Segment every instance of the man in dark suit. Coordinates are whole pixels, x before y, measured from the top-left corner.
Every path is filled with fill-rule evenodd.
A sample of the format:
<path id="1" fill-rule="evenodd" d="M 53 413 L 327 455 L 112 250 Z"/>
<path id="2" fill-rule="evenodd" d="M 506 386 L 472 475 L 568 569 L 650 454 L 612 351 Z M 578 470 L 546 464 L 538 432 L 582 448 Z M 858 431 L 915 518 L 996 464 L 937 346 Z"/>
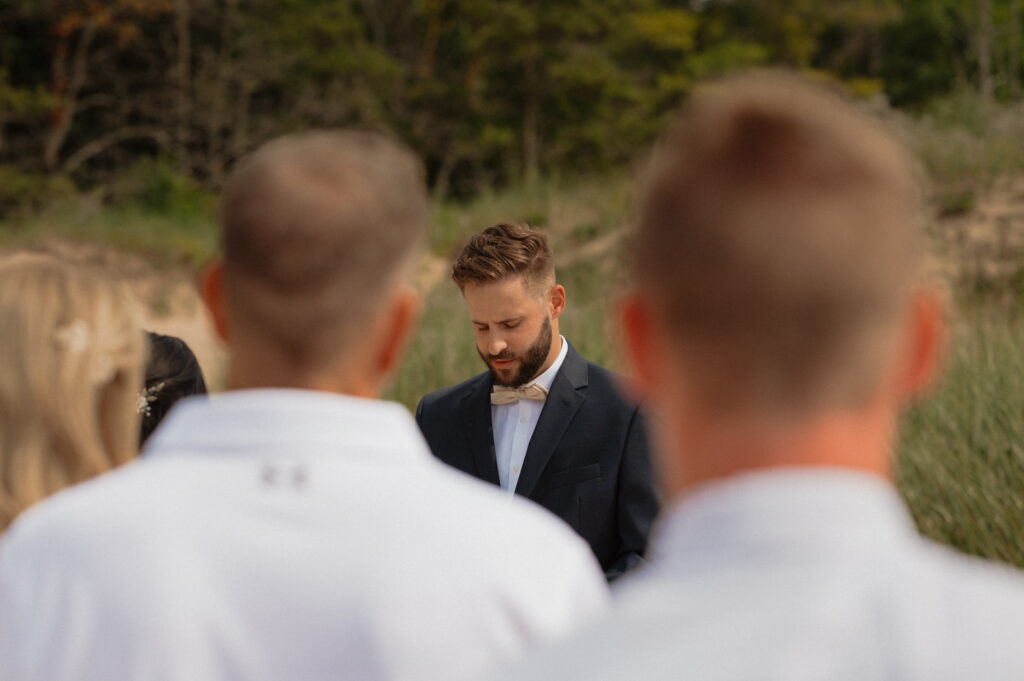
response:
<path id="1" fill-rule="evenodd" d="M 563 519 L 588 541 L 610 581 L 640 563 L 657 506 L 643 420 L 636 405 L 625 400 L 616 390 L 612 373 L 582 358 L 558 332 L 558 320 L 565 307 L 565 289 L 556 283 L 552 256 L 544 234 L 524 225 L 498 224 L 473 237 L 454 264 L 452 278 L 462 291 L 475 330 L 477 350 L 490 370 L 459 384 L 424 396 L 415 417 L 434 454 L 449 465 L 535 501 Z"/>

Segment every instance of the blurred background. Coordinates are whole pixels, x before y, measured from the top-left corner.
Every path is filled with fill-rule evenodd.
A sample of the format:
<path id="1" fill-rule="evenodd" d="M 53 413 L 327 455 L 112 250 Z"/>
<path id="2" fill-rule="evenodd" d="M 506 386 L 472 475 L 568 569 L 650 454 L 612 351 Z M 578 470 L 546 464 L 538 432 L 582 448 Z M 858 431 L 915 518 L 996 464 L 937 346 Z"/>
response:
<path id="1" fill-rule="evenodd" d="M 389 396 L 413 408 L 422 394 L 482 371 L 458 290 L 448 280 L 449 260 L 468 235 L 499 221 L 526 221 L 549 231 L 569 303 L 561 330 L 584 356 L 620 369 L 610 314 L 623 283 L 621 263 L 630 216 L 630 176 L 666 118 L 701 81 L 749 66 L 788 66 L 840 88 L 891 124 L 919 159 L 928 184 L 932 271 L 946 282 L 957 307 L 949 374 L 934 396 L 907 414 L 897 471 L 901 488 L 923 532 L 968 551 L 1024 566 L 1024 130 L 1023 0 L 343 0 L 0 0 L 0 249 L 31 245 L 106 264 L 122 281 L 154 330 L 180 336 L 193 346 L 214 386 L 222 382 L 224 360 L 194 291 L 195 275 L 216 253 L 216 195 L 233 162 L 273 136 L 310 127 L 358 126 L 388 129 L 422 155 L 436 204 L 429 240 L 416 282 L 427 299 L 423 324 Z"/>

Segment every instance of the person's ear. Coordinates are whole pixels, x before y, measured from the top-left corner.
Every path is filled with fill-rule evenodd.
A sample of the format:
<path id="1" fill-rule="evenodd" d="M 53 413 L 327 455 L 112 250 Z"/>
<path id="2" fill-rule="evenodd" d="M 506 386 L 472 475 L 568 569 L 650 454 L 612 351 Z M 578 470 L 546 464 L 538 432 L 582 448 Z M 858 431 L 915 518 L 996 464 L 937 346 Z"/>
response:
<path id="1" fill-rule="evenodd" d="M 634 291 L 621 298 L 618 306 L 619 318 L 626 359 L 629 366 L 631 379 L 628 387 L 641 400 L 647 400 L 655 390 L 656 380 L 660 374 L 658 370 L 659 361 L 655 338 L 656 332 L 650 306 L 639 293 Z"/>
<path id="2" fill-rule="evenodd" d="M 201 291 L 202 297 L 211 315 L 216 332 L 222 341 L 228 342 L 230 335 L 224 299 L 223 268 L 223 262 L 218 260 L 206 267 L 201 280 Z"/>
<path id="3" fill-rule="evenodd" d="M 548 298 L 549 312 L 551 319 L 558 319 L 565 309 L 566 301 L 566 296 L 564 287 L 560 284 L 556 284 L 548 291 Z"/>
<path id="4" fill-rule="evenodd" d="M 946 297 L 941 290 L 933 286 L 924 286 L 911 297 L 908 314 L 906 349 L 898 387 L 904 399 L 912 399 L 926 392 L 933 384 L 940 373 L 947 341 L 947 321 L 948 307 Z"/>
<path id="5" fill-rule="evenodd" d="M 391 297 L 386 320 L 383 326 L 374 360 L 377 373 L 385 379 L 393 375 L 398 369 L 408 343 L 418 322 L 422 304 L 419 294 L 409 286 L 403 285 L 398 287 Z"/>

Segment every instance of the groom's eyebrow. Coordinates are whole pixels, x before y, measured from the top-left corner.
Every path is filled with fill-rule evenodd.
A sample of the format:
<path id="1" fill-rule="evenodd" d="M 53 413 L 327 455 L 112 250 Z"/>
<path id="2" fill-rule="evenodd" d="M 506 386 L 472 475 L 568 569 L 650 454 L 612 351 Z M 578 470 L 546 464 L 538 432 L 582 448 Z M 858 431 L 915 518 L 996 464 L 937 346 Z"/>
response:
<path id="1" fill-rule="evenodd" d="M 495 324 L 507 324 L 515 322 L 521 322 L 525 317 L 525 315 L 521 315 L 516 317 L 496 321 Z M 473 324 L 482 325 L 486 325 L 490 322 L 474 320 L 470 320 Z"/>

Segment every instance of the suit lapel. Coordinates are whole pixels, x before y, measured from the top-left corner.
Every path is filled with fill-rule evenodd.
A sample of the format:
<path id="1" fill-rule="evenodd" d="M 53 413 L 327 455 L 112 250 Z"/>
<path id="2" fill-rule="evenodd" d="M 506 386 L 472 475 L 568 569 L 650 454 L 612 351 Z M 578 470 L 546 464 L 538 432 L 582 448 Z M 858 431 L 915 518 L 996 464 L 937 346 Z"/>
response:
<path id="1" fill-rule="evenodd" d="M 478 477 L 496 485 L 500 484 L 497 467 L 491 418 L 491 411 L 489 395 L 492 381 L 489 372 L 481 375 L 470 390 L 463 398 L 460 409 Z"/>
<path id="2" fill-rule="evenodd" d="M 582 357 L 569 345 L 566 357 L 554 380 L 527 449 L 523 466 L 516 488 L 516 493 L 529 498 L 570 422 L 585 400 L 585 393 L 582 389 L 587 386 L 587 367 Z"/>

